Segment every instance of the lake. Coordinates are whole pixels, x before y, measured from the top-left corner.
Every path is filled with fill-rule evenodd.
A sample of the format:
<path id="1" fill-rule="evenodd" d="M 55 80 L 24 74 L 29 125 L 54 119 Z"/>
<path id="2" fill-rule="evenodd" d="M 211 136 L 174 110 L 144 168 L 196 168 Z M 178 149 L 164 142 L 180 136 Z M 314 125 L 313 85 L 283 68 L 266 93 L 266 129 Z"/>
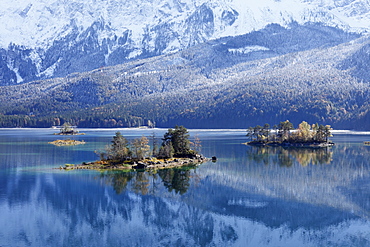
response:
<path id="1" fill-rule="evenodd" d="M 245 130 L 190 130 L 191 137 L 198 136 L 202 142 L 202 154 L 208 157 L 217 156 L 217 163 L 207 162 L 195 168 L 173 169 L 145 172 L 100 172 L 89 170 L 66 171 L 55 169 L 66 164 L 75 164 L 99 159 L 94 151 L 101 151 L 109 144 L 116 130 L 89 129 L 79 130 L 87 134 L 68 138 L 87 141 L 85 145 L 62 147 L 52 145 L 47 142 L 69 137 L 55 136 L 53 129 L 0 129 L 0 246 L 220 246 L 370 246 L 370 146 L 364 146 L 363 141 L 370 141 L 370 132 L 355 132 L 343 131 L 335 132 L 331 140 L 336 143 L 335 147 L 320 149 L 270 147 L 266 148 L 252 147 L 241 144 L 247 141 Z M 121 129 L 121 133 L 129 139 L 154 134 L 161 139 L 166 129 Z"/>

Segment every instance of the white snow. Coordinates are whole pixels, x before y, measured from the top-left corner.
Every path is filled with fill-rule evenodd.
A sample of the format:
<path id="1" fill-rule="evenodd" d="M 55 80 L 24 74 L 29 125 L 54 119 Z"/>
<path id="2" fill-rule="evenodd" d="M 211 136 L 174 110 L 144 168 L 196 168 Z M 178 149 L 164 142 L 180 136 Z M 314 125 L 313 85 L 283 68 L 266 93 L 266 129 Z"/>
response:
<path id="1" fill-rule="evenodd" d="M 277 23 L 285 26 L 294 20 L 301 24 L 310 21 L 323 22 L 333 26 L 338 26 L 354 31 L 361 31 L 370 29 L 370 6 L 367 0 L 346 1 L 340 4 L 333 0 L 279 0 L 183 0 L 179 1 L 157 0 L 136 1 L 132 0 L 121 1 L 117 0 L 20 0 L 1 0 L 0 5 L 0 47 L 6 48 L 10 43 L 32 47 L 49 47 L 53 41 L 72 32 L 74 26 L 80 30 L 86 30 L 94 21 L 102 20 L 112 28 L 112 32 L 101 33 L 100 40 L 114 35 L 121 36 L 124 31 L 131 30 L 134 46 L 139 48 L 142 44 L 143 37 L 145 30 L 149 30 L 157 25 L 162 23 L 173 24 L 180 37 L 178 42 L 172 43 L 169 52 L 178 49 L 182 44 L 180 35 L 185 35 L 186 25 L 185 20 L 200 6 L 205 3 L 214 10 L 215 22 L 215 32 L 211 38 L 216 38 L 244 34 L 251 31 L 260 29 L 271 23 Z M 239 14 L 235 22 L 230 27 L 221 21 L 223 10 L 236 10 Z"/>
<path id="2" fill-rule="evenodd" d="M 242 48 L 232 49 L 228 49 L 229 52 L 239 54 L 247 54 L 252 52 L 261 51 L 266 51 L 270 50 L 268 48 L 256 45 L 254 46 L 247 46 Z"/>

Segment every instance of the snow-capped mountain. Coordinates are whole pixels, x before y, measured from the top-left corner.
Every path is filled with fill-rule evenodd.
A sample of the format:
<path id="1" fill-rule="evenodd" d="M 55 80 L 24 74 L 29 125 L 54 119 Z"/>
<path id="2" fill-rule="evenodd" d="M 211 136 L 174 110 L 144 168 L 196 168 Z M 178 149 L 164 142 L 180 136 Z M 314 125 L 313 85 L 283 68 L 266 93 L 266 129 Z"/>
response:
<path id="1" fill-rule="evenodd" d="M 365 32 L 370 29 L 370 0 L 261 0 L 257 1 L 247 0 L 144 0 L 140 1 L 126 0 L 58 0 L 2 0 L 0 4 L 0 86 L 65 75 L 75 72 L 81 72 L 109 65 L 119 64 L 132 59 L 170 53 L 213 39 L 244 34 L 264 28 L 267 24 L 276 23 L 286 27 L 293 22 L 300 24 L 311 22 L 319 22 L 329 26 L 338 27 L 346 31 Z"/>

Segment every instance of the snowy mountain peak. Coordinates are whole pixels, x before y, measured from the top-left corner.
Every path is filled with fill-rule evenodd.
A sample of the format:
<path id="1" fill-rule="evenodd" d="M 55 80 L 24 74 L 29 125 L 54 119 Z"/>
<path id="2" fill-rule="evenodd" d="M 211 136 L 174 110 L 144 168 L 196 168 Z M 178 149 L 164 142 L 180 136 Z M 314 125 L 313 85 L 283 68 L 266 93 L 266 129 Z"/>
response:
<path id="1" fill-rule="evenodd" d="M 365 32 L 370 29 L 370 4 L 368 0 L 261 0 L 257 1 L 247 0 L 144 0 L 140 1 L 128 0 L 58 0 L 2 0 L 0 4 L 0 46 L 3 58 L 2 64 L 6 64 L 0 73 L 4 74 L 2 83 L 9 84 L 54 76 L 61 76 L 66 74 L 124 62 L 130 59 L 174 52 L 208 40 L 229 36 L 235 36 L 262 29 L 268 24 L 275 23 L 286 27 L 293 22 L 300 24 L 311 22 L 318 22 L 328 26 L 339 27 L 347 31 Z M 12 52 L 9 47 L 10 43 L 14 46 Z M 20 64 L 27 68 L 19 68 Z"/>
<path id="2" fill-rule="evenodd" d="M 234 0 L 170 0 L 124 1 L 114 0 L 110 1 L 82 0 L 63 1 L 47 0 L 36 1 L 32 0 L 5 0 L 0 2 L 0 45 L 4 48 L 13 43 L 30 47 L 41 47 L 50 46 L 55 38 L 62 37 L 71 31 L 70 27 L 72 22 L 81 31 L 86 29 L 99 19 L 105 20 L 110 24 L 116 35 L 120 35 L 127 30 L 132 30 L 134 38 L 141 40 L 146 29 L 154 29 L 159 25 L 166 25 L 174 26 L 173 30 L 181 34 L 186 31 L 186 20 L 205 5 L 212 10 L 214 17 L 214 31 L 208 38 L 217 38 L 230 35 L 237 35 L 260 29 L 270 23 L 276 23 L 284 25 L 292 21 L 296 21 L 301 24 L 307 22 L 321 22 L 335 26 L 339 26 L 354 30 L 370 28 L 370 3 L 366 0 L 328 1 L 310 0 L 262 0 L 256 1 Z"/>

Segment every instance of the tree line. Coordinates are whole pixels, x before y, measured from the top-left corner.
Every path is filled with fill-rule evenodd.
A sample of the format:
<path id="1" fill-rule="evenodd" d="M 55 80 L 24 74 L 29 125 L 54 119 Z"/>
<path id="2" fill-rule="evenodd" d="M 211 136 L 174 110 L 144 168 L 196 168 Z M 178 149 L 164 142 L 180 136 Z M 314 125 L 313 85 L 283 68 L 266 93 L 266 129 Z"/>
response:
<path id="1" fill-rule="evenodd" d="M 281 122 L 277 125 L 273 125 L 272 129 L 268 123 L 262 126 L 258 125 L 254 127 L 249 127 L 247 130 L 247 135 L 251 140 L 252 142 L 267 143 L 285 143 L 283 142 L 292 143 L 321 143 L 328 142 L 328 138 L 332 136 L 331 129 L 332 131 L 331 125 L 323 125 L 318 123 L 310 125 L 306 121 L 302 121 L 295 130 L 293 124 L 288 120 L 285 121 Z"/>
<path id="2" fill-rule="evenodd" d="M 148 138 L 144 136 L 137 138 L 130 142 L 118 131 L 113 138 L 110 145 L 106 147 L 105 151 L 99 153 L 101 160 L 113 161 L 117 163 L 122 163 L 126 161 L 137 160 L 142 160 L 148 157 L 153 157 L 162 159 L 175 158 L 190 158 L 195 157 L 199 152 L 191 148 L 191 144 L 189 137 L 188 130 L 182 126 L 175 126 L 175 129 L 170 128 L 163 136 L 161 145 L 158 147 L 156 138 L 154 134 L 149 137 L 152 141 L 152 148 L 150 147 Z"/>

